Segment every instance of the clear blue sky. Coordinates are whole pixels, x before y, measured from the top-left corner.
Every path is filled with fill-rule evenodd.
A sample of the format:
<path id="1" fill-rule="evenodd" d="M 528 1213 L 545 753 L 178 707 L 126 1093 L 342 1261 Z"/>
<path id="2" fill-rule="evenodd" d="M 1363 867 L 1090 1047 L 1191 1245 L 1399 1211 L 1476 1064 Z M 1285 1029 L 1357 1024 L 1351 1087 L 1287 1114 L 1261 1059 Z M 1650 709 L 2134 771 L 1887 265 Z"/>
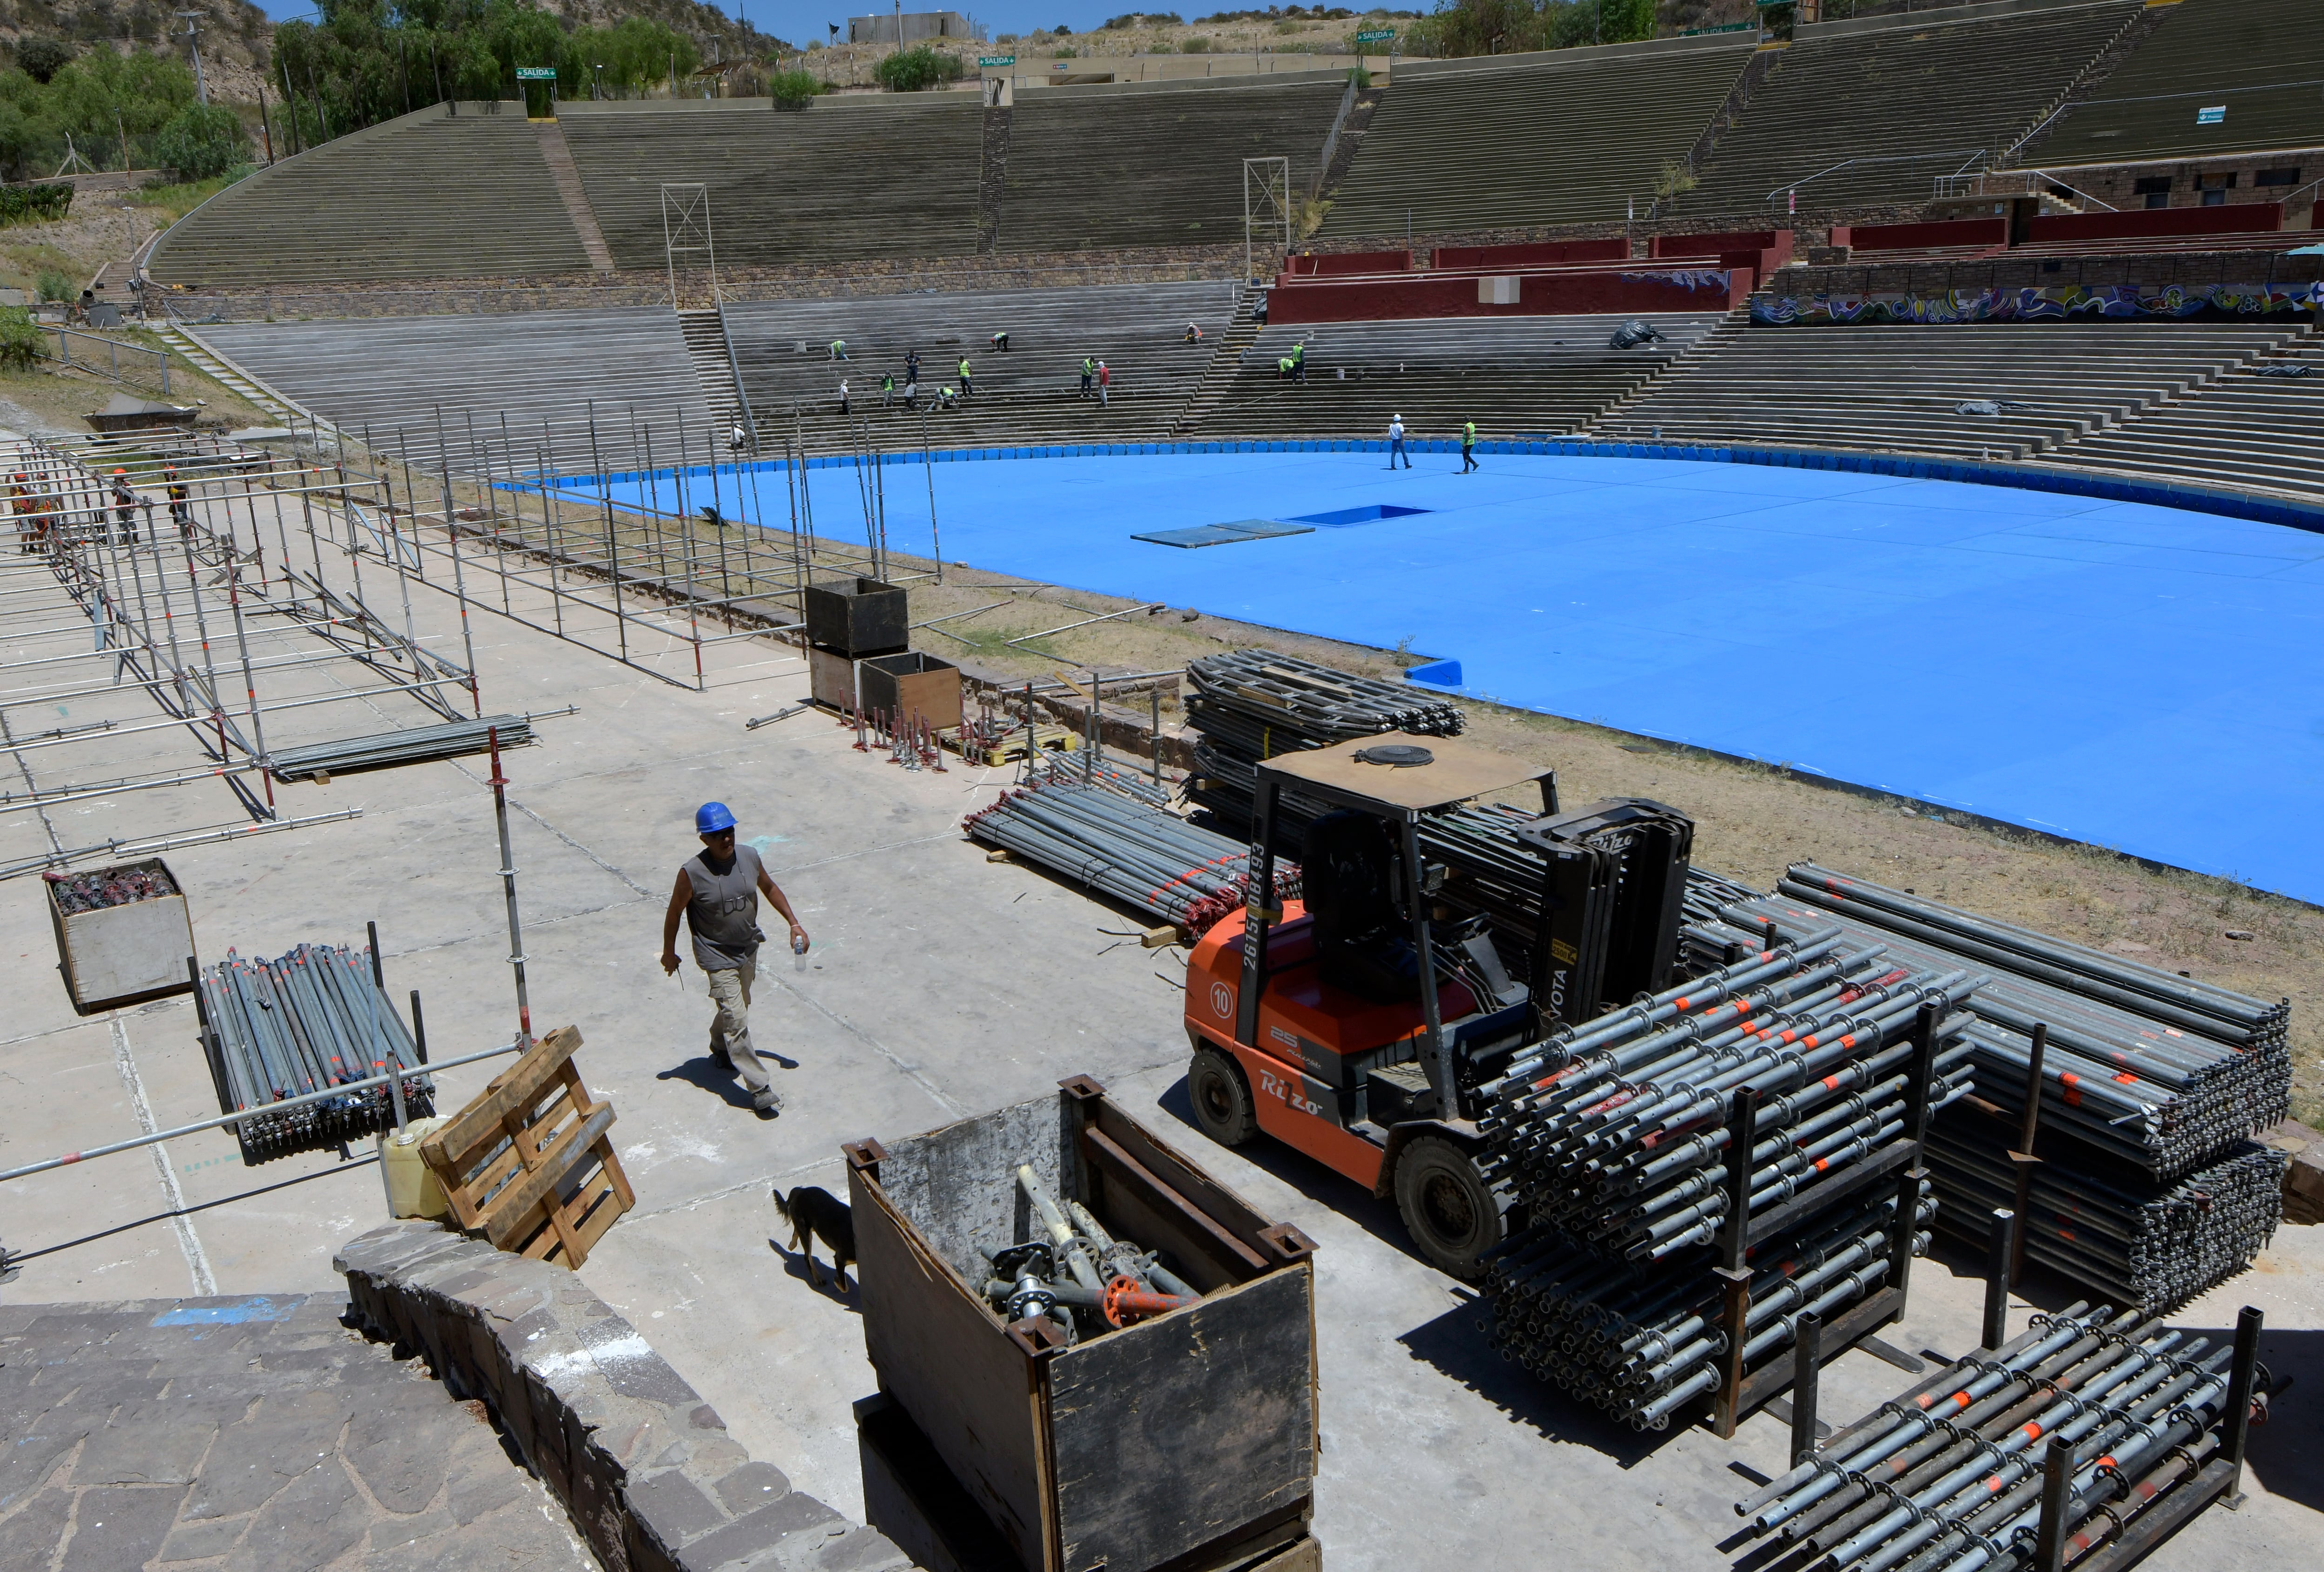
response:
<path id="1" fill-rule="evenodd" d="M 907 0 L 906 11 L 952 7 L 973 16 L 991 32 L 1022 32 L 1065 24 L 1079 29 L 1095 27 L 1108 18 L 1132 8 L 1137 0 L 993 0 L 990 5 L 957 4 L 945 7 L 932 6 L 927 0 Z M 868 14 L 880 8 L 863 0 L 721 0 L 717 8 L 733 15 L 743 15 L 759 29 L 799 45 L 827 36 L 827 23 L 844 23 L 850 15 Z M 1170 0 L 1144 0 L 1156 11 L 1173 9 L 1189 19 L 1225 7 L 1250 8 L 1252 0 L 1211 0 L 1206 4 L 1172 4 Z M 312 0 L 257 0 L 267 15 L 278 21 L 317 15 Z M 1363 9 L 1351 0 L 1338 0 L 1354 10 Z"/>

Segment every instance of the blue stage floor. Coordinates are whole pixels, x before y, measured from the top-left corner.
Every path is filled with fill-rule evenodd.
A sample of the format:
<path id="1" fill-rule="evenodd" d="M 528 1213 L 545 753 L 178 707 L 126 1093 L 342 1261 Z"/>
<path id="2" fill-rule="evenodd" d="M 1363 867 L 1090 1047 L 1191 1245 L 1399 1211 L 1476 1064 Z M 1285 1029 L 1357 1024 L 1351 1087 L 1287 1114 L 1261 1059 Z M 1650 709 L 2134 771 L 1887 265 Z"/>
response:
<path id="1" fill-rule="evenodd" d="M 2005 488 L 1724 463 L 1488 455 L 1482 473 L 1462 476 L 1457 455 L 1428 454 L 1390 474 L 1377 453 L 1301 452 L 1027 459 L 937 464 L 933 473 L 947 560 L 1330 638 L 1460 661 L 1466 694 L 1860 783 L 2324 903 L 2324 535 L 2192 512 Z M 1384 504 L 1430 511 L 1190 550 L 1139 541 L 1133 534 L 1257 519 L 1286 519 Z M 889 470 L 890 542 L 898 550 L 927 550 L 926 486 L 917 465 Z M 861 510 L 851 470 L 810 471 L 821 530 L 861 538 Z M 780 475 L 760 473 L 758 498 L 782 517 Z"/>

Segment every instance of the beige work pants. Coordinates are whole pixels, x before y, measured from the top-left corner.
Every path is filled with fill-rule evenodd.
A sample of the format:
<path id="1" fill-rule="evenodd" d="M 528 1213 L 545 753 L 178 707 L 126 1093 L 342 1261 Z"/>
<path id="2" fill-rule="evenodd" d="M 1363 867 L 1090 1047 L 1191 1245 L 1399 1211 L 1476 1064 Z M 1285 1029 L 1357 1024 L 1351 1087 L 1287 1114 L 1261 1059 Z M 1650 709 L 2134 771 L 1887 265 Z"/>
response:
<path id="1" fill-rule="evenodd" d="M 715 970 L 706 973 L 709 992 L 717 1010 L 710 1031 L 710 1046 L 714 1055 L 723 1052 L 729 1057 L 744 1085 L 755 1093 L 771 1085 L 767 1071 L 752 1047 L 747 1016 L 756 969 L 754 961 L 744 961 L 738 968 Z"/>

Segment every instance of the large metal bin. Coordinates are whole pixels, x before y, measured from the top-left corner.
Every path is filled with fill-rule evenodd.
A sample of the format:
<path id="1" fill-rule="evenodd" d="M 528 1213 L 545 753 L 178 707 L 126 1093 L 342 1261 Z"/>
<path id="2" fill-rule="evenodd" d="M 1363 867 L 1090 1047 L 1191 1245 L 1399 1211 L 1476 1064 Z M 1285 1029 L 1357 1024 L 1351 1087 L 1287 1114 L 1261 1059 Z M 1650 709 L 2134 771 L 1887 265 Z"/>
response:
<path id="1" fill-rule="evenodd" d="M 903 648 L 908 642 L 908 616 L 907 590 L 873 578 L 859 577 L 808 584 L 802 596 L 808 641 L 836 652 L 856 657 Z"/>
<path id="2" fill-rule="evenodd" d="M 56 885 L 42 881 L 66 986 L 76 1012 L 86 1016 L 124 1005 L 192 991 L 188 962 L 196 951 L 182 886 L 158 857 L 122 864 L 88 876 L 102 879 L 134 871 L 161 874 L 177 894 L 134 900 L 86 911 L 68 912 L 59 899 Z"/>
<path id="3" fill-rule="evenodd" d="M 883 1146 L 871 1140 L 847 1146 L 866 1345 L 882 1392 L 893 1398 L 1027 1572 L 1211 1572 L 1253 1564 L 1318 1565 L 1308 1532 L 1316 1450 L 1313 1246 L 1296 1228 L 1271 1223 L 1114 1106 L 1095 1081 L 1077 1076 L 1056 1096 L 1036 1099 Z M 1014 1181 L 1019 1164 L 1029 1163 L 1056 1196 L 1081 1201 L 1114 1235 L 1162 1253 L 1163 1264 L 1204 1294 L 1201 1302 L 1064 1347 L 1045 1320 L 1005 1324 L 978 1291 L 991 1270 L 978 1248 L 1026 1241 L 1038 1227 Z"/>

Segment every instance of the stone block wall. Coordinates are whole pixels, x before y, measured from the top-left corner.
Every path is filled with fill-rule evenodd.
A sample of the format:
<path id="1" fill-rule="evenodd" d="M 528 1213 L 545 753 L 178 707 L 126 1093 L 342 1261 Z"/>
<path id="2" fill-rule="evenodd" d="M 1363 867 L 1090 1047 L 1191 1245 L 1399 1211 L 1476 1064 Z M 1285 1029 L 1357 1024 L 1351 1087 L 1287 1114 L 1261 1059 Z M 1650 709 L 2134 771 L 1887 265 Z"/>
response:
<path id="1" fill-rule="evenodd" d="M 346 1278 L 355 1311 L 374 1335 L 421 1352 L 454 1396 L 483 1400 L 611 1572 L 899 1572 L 912 1564 L 889 1540 L 792 1487 L 779 1469 L 753 1459 L 727 1432 L 722 1418 L 634 1330 L 567 1269 L 510 1255 L 422 1221 L 375 1228 L 342 1246 L 333 1264 Z"/>

